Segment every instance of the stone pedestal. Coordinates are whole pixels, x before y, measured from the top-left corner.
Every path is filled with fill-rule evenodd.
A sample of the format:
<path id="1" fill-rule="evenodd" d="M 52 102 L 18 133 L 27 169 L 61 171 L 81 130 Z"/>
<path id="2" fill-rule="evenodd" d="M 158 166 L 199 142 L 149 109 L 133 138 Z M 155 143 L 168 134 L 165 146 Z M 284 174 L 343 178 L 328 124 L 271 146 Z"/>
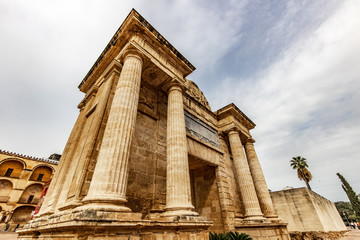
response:
<path id="1" fill-rule="evenodd" d="M 140 56 L 136 51 L 127 51 L 125 56 L 123 68 L 120 76 L 111 107 L 108 120 L 105 131 L 96 166 L 88 194 L 83 200 L 86 205 L 79 208 L 83 209 L 92 210 L 119 211 L 130 212 L 131 210 L 123 204 L 127 203 L 126 196 L 126 192 L 128 172 L 128 164 L 131 141 L 134 132 L 137 110 L 139 96 L 141 77 L 142 65 L 143 61 Z"/>
<path id="2" fill-rule="evenodd" d="M 277 218 L 267 185 L 262 171 L 261 166 L 256 154 L 253 143 L 253 140 L 248 140 L 245 144 L 245 149 L 248 162 L 255 188 L 262 212 L 263 212 L 265 217 L 270 218 Z"/>
<path id="3" fill-rule="evenodd" d="M 240 190 L 241 197 L 244 205 L 245 211 L 245 218 L 250 220 L 255 219 L 260 219 L 258 220 L 264 219 L 263 216 L 256 193 L 254 185 L 250 171 L 243 148 L 240 137 L 238 132 L 234 130 L 231 130 L 228 135 L 234 163 L 238 183 Z"/>
<path id="4" fill-rule="evenodd" d="M 159 240 L 168 239 L 186 239 L 209 240 L 207 229 L 212 225 L 212 222 L 196 219 L 191 219 L 188 217 L 179 217 L 170 221 L 162 220 L 150 220 L 140 219 L 140 216 L 136 217 L 135 215 L 141 215 L 141 213 L 135 213 L 129 214 L 121 212 L 88 211 L 80 212 L 74 212 L 66 211 L 59 214 L 55 214 L 51 216 L 47 216 L 33 220 L 24 228 L 18 229 L 18 240 L 39 240 L 52 239 L 56 240 L 73 239 L 81 239 L 85 240 L 96 239 L 121 240 L 126 240 L 130 239 L 143 240 L 155 239 Z M 99 219 L 96 221 L 93 219 Z"/>

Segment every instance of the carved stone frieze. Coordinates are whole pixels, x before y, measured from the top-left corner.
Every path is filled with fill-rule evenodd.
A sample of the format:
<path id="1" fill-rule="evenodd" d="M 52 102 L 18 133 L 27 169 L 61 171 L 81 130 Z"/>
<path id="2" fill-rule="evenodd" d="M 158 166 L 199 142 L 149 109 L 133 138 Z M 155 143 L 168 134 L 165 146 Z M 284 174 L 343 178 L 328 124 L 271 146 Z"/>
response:
<path id="1" fill-rule="evenodd" d="M 153 87 L 152 87 L 144 82 L 142 82 L 141 85 L 140 89 L 139 102 L 139 107 L 138 105 L 139 110 L 153 117 L 157 115 L 157 94 Z"/>
<path id="2" fill-rule="evenodd" d="M 189 113 L 185 111 L 185 121 L 186 131 L 192 135 L 205 142 L 209 144 L 218 148 L 220 148 L 219 136 L 217 131 L 199 119 L 193 116 Z"/>
<path id="3" fill-rule="evenodd" d="M 186 91 L 186 93 L 195 99 L 195 100 L 208 109 L 211 110 L 210 106 L 206 98 L 203 93 L 193 81 L 189 80 L 188 79 L 189 87 Z"/>

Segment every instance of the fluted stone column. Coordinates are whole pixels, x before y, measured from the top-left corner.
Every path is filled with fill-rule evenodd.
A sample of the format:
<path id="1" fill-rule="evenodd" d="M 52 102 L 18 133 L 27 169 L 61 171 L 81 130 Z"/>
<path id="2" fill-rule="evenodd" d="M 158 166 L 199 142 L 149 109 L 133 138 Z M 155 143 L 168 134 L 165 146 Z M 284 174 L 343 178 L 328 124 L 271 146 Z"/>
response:
<path id="1" fill-rule="evenodd" d="M 97 162 L 92 180 L 90 186 L 88 194 L 83 200 L 84 203 L 89 204 L 87 208 L 98 210 L 104 210 L 130 212 L 131 210 L 123 204 L 127 202 L 126 194 L 128 175 L 128 166 L 130 147 L 135 127 L 141 79 L 143 60 L 138 52 L 133 50 L 125 52 L 124 63 L 115 92 L 104 134 Z"/>
<path id="2" fill-rule="evenodd" d="M 188 154 L 186 138 L 186 132 L 183 105 L 183 96 L 181 87 L 178 85 L 172 85 L 168 91 L 168 101 L 167 124 L 167 177 L 166 181 L 167 185 L 166 206 L 164 216 L 196 215 L 199 215 L 194 210 L 191 199 L 190 176 L 188 162 Z"/>
<path id="3" fill-rule="evenodd" d="M 255 188 L 259 201 L 262 211 L 263 212 L 265 217 L 270 218 L 275 218 L 277 217 L 275 212 L 269 191 L 265 180 L 261 166 L 254 148 L 253 141 L 254 140 L 248 140 L 245 144 L 245 150 L 248 162 Z"/>
<path id="4" fill-rule="evenodd" d="M 242 201 L 244 205 L 245 211 L 244 215 L 246 219 L 263 219 L 261 210 L 255 189 L 251 174 L 243 148 L 240 137 L 238 132 L 234 130 L 231 130 L 228 135 L 229 137 L 230 147 L 232 152 L 233 160 L 237 177 L 237 179 L 240 190 Z"/>

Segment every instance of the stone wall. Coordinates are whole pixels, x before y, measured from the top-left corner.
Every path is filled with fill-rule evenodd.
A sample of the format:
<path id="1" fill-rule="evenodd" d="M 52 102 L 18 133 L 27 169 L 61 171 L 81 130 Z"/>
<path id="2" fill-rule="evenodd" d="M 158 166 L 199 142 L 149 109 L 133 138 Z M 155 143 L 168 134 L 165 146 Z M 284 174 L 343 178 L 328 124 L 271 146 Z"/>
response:
<path id="1" fill-rule="evenodd" d="M 138 111 L 134 137 L 130 151 L 129 170 L 128 189 L 127 187 L 128 207 L 134 212 L 141 212 L 144 217 L 153 211 L 158 212 L 163 210 L 165 206 L 166 196 L 166 123 L 167 119 L 166 116 L 167 98 L 159 91 L 157 110 L 153 115 L 148 112 L 152 110 L 149 106 L 141 103 Z"/>
<path id="2" fill-rule="evenodd" d="M 335 206 L 335 204 L 327 199 L 316 193 L 311 191 L 309 191 L 314 206 L 323 226 L 325 232 L 332 231 L 342 231 L 346 230 L 346 227 L 338 211 Z"/>
<path id="3" fill-rule="evenodd" d="M 289 232 L 299 232 L 318 231 L 322 232 L 337 231 L 346 231 L 346 227 L 343 222 L 333 203 L 325 198 L 306 188 L 296 188 L 298 189 L 293 189 L 271 192 L 271 196 L 277 213 L 281 219 L 288 223 L 288 228 Z"/>
<path id="4" fill-rule="evenodd" d="M 222 232 L 224 228 L 223 220 L 221 214 L 221 210 L 219 196 L 218 188 L 216 182 L 215 167 L 205 166 L 191 171 L 191 175 L 192 185 L 193 195 L 192 193 L 193 204 L 197 212 L 201 215 L 214 222 L 213 226 L 209 228 L 209 232 L 210 231 Z"/>

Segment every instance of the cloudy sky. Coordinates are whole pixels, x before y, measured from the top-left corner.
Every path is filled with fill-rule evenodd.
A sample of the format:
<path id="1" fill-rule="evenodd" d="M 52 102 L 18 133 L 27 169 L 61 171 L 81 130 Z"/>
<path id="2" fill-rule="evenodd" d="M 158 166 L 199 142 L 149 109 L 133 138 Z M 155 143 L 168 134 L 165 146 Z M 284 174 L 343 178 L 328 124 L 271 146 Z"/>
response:
<path id="1" fill-rule="evenodd" d="M 78 114 L 77 105 L 84 95 L 76 88 L 131 9 L 135 8 L 197 68 L 189 77 L 200 86 L 214 111 L 233 102 L 258 125 L 252 133 L 257 142 L 255 146 L 270 189 L 279 190 L 286 186 L 301 187 L 306 185 L 297 178 L 296 171 L 290 168 L 289 161 L 292 157 L 300 155 L 307 158 L 313 177 L 311 184 L 313 190 L 333 201 L 347 200 L 335 172 L 341 172 L 351 184 L 356 192 L 360 192 L 359 171 L 360 147 L 360 0 L 293 0 L 283 1 L 273 0 L 253 1 L 235 0 L 211 1 L 205 0 L 159 1 L 94 1 L 0 0 L 0 149 L 41 157 L 46 157 L 55 152 L 61 153 Z"/>

